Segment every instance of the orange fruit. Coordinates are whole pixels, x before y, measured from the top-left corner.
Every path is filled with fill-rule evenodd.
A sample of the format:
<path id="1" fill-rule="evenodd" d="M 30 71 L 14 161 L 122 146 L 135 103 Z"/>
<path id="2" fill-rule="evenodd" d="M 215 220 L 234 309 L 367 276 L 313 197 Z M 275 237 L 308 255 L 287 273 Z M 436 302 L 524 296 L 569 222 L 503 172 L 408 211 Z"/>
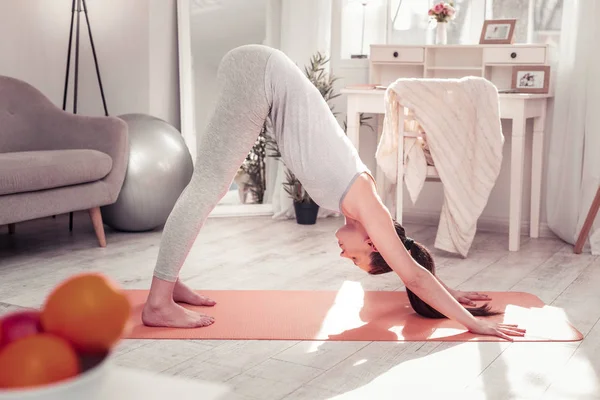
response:
<path id="1" fill-rule="evenodd" d="M 130 316 L 131 306 L 126 296 L 117 285 L 101 274 L 95 273 L 84 273 L 69 278 L 56 287 L 49 295 L 42 309 L 41 321 L 44 331 L 53 333 L 70 341 L 78 351 L 86 353 L 100 353 L 108 351 L 117 343 L 124 333 Z"/>
<path id="2" fill-rule="evenodd" d="M 79 372 L 79 360 L 74 348 L 64 339 L 51 334 L 42 333 L 29 336 L 13 342 L 4 347 L 0 353 L 0 388 L 23 388 L 50 384 L 76 376 Z"/>

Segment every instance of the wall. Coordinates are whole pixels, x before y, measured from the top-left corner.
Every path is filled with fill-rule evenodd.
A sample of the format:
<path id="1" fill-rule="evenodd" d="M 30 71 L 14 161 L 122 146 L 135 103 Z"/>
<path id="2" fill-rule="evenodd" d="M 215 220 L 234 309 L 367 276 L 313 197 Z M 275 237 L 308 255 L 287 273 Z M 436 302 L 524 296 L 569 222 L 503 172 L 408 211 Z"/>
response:
<path id="1" fill-rule="evenodd" d="M 109 114 L 114 115 L 137 112 L 154 114 L 179 128 L 179 114 L 177 76 L 175 0 L 87 0 L 86 3 Z M 0 1 L 0 35 L 3 39 L 0 43 L 0 74 L 25 80 L 39 89 L 58 106 L 62 106 L 71 13 L 71 0 Z M 79 64 L 78 113 L 86 115 L 104 115 L 84 12 L 80 17 L 80 45 Z M 74 50 L 72 54 L 68 103 L 68 110 L 72 110 L 74 65 Z M 73 50 L 75 46 L 75 33 L 73 39 Z"/>
<path id="2" fill-rule="evenodd" d="M 149 37 L 148 43 L 149 51 L 149 113 L 165 120 L 179 128 L 180 120 L 179 91 L 178 48 L 176 0 L 149 0 L 149 21 L 148 25 Z"/>

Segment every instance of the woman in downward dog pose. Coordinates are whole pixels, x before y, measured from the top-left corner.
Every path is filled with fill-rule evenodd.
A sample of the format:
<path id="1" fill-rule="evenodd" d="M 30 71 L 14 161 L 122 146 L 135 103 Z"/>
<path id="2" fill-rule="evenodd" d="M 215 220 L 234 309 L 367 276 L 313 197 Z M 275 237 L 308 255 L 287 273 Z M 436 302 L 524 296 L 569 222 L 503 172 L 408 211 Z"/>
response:
<path id="1" fill-rule="evenodd" d="M 142 319 L 145 325 L 188 328 L 206 326 L 214 322 L 212 317 L 188 310 L 176 303 L 211 306 L 216 302 L 194 292 L 178 280 L 180 270 L 197 236 L 207 217 L 227 191 L 238 169 L 253 146 L 266 120 L 270 118 L 283 161 L 302 183 L 310 195 L 321 207 L 343 213 L 347 222 L 336 234 L 344 257 L 351 259 L 358 267 L 372 274 L 395 271 L 405 284 L 415 311 L 430 317 L 447 317 L 460 323 L 473 333 L 499 336 L 509 340 L 511 336 L 522 336 L 525 331 L 513 325 L 497 324 L 474 317 L 491 313 L 486 307 L 469 310 L 462 306 L 459 301 L 469 304 L 471 300 L 486 300 L 486 296 L 449 290 L 433 274 L 433 262 L 425 249 L 405 237 L 402 227 L 395 223 L 379 197 L 371 173 L 363 163 L 318 90 L 302 73 L 300 69 L 281 51 L 260 45 L 246 45 L 230 51 L 221 62 L 218 74 L 220 89 L 215 109 L 204 133 L 199 137 L 197 160 L 192 179 L 178 200 L 165 225 L 149 295 L 142 314 Z"/>

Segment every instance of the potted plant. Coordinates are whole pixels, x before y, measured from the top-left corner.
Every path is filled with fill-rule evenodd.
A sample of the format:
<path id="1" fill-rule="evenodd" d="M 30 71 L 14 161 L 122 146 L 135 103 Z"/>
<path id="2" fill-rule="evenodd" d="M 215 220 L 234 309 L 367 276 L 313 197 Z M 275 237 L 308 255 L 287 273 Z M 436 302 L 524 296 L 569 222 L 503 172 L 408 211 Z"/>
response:
<path id="1" fill-rule="evenodd" d="M 319 207 L 304 188 L 301 183 L 291 171 L 286 168 L 286 180 L 283 184 L 284 189 L 289 196 L 293 199 L 296 219 L 297 223 L 303 225 L 311 225 L 316 223 Z"/>
<path id="2" fill-rule="evenodd" d="M 266 128 L 264 125 L 253 147 L 238 170 L 234 182 L 238 185 L 238 189 L 240 193 L 240 203 L 245 204 L 248 200 L 248 195 L 250 195 L 250 203 L 257 204 L 263 204 L 264 197 L 266 189 L 266 176 L 265 163 L 267 144 L 267 137 Z"/>

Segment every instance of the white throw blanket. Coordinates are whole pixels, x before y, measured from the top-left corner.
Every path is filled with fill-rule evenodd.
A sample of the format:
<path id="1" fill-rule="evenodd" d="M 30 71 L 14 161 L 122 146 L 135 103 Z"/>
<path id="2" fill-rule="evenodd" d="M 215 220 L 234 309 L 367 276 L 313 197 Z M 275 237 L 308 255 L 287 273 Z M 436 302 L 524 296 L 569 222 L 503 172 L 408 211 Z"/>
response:
<path id="1" fill-rule="evenodd" d="M 425 131 L 432 158 L 444 188 L 444 199 L 435 244 L 436 248 L 466 256 L 472 243 L 476 230 L 477 221 L 487 203 L 489 195 L 496 181 L 501 167 L 504 139 L 500 121 L 498 92 L 496 87 L 485 78 L 467 77 L 460 79 L 399 79 L 388 87 L 385 98 L 386 108 L 383 132 L 376 153 L 376 160 L 387 179 L 396 183 L 397 171 L 398 123 L 399 114 L 406 107 L 414 113 L 414 117 Z M 405 138 L 405 180 L 411 199 L 414 204 L 425 181 L 427 166 L 423 150 L 415 138 Z"/>

